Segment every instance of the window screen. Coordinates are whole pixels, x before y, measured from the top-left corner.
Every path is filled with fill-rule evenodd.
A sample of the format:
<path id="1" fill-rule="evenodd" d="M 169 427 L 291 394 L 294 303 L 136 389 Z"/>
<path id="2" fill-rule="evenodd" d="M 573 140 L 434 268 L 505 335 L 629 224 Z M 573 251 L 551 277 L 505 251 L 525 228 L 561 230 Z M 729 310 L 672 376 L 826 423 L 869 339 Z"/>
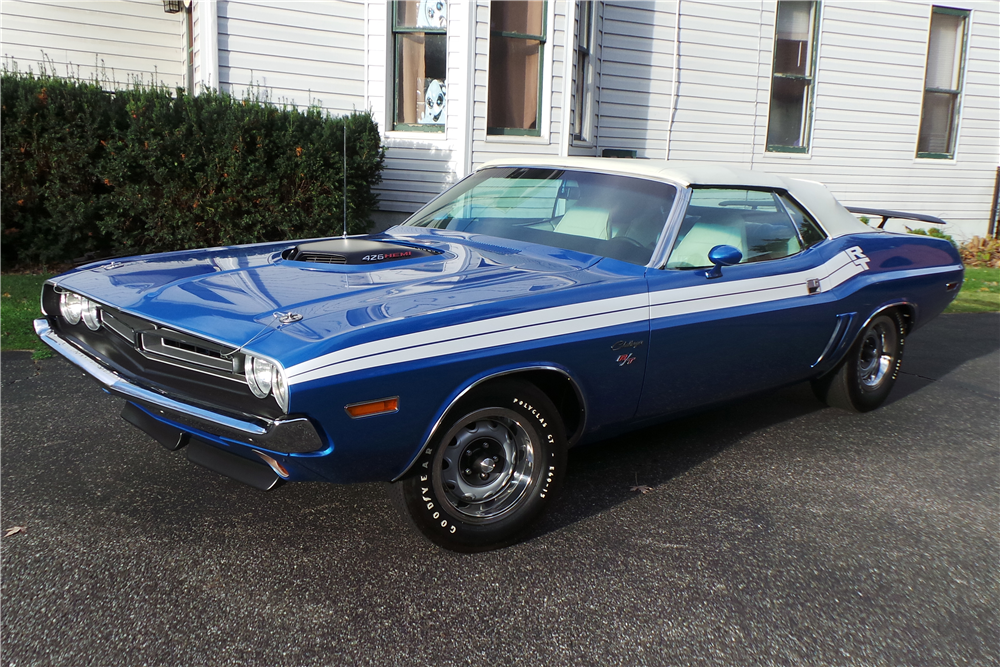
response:
<path id="1" fill-rule="evenodd" d="M 544 22 L 545 3 L 540 0 L 505 0 L 491 2 L 488 104 L 487 102 L 487 133 L 492 134 L 509 134 L 540 135 L 540 87 L 544 48 Z"/>
<path id="2" fill-rule="evenodd" d="M 767 135 L 767 150 L 782 152 L 807 152 L 809 141 L 814 74 L 817 6 L 816 2 L 778 0 L 777 9 L 771 89 Z"/>
<path id="3" fill-rule="evenodd" d="M 917 157 L 940 158 L 951 158 L 954 153 L 955 135 L 961 98 L 967 24 L 969 12 L 935 6 L 932 11 L 928 45 L 924 92 L 917 150 Z"/>
<path id="4" fill-rule="evenodd" d="M 393 24 L 395 60 L 394 130 L 443 131 L 446 122 L 447 90 L 446 46 L 447 2 L 443 0 L 404 0 L 393 4 Z"/>

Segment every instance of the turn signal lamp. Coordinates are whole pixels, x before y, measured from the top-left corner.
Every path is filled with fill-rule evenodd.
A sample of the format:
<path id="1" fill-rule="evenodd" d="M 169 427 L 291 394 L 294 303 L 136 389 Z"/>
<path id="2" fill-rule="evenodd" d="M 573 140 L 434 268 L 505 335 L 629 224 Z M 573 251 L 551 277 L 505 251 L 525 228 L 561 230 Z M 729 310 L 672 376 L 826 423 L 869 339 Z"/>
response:
<path id="1" fill-rule="evenodd" d="M 382 414 L 393 413 L 398 411 L 399 397 L 391 397 L 377 400 L 348 405 L 345 409 L 348 415 L 354 419 Z"/>

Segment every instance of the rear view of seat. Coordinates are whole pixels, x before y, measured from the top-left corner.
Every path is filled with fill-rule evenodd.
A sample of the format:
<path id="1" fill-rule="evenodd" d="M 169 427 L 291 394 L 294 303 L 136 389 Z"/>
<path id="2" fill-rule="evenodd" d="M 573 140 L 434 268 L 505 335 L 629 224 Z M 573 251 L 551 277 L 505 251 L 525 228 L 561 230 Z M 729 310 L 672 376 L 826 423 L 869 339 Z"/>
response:
<path id="1" fill-rule="evenodd" d="M 719 245 L 727 245 L 737 248 L 746 258 L 747 250 L 745 224 L 739 212 L 716 209 L 696 222 L 687 233 L 676 245 L 667 262 L 667 268 L 690 268 L 711 266 L 708 256 L 709 250 Z"/>
<path id="2" fill-rule="evenodd" d="M 609 228 L 609 212 L 603 209 L 583 207 L 576 207 L 567 211 L 554 229 L 555 232 L 565 234 L 603 240 L 610 239 Z"/>

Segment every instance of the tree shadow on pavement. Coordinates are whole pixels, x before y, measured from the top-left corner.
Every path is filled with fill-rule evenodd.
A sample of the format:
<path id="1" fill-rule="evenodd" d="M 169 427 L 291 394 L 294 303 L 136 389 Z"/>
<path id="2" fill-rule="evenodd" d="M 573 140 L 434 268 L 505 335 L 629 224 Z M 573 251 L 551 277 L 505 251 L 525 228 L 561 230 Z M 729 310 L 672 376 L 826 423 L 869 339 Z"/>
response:
<path id="1" fill-rule="evenodd" d="M 706 462 L 753 433 L 823 410 L 831 410 L 814 397 L 807 382 L 712 408 L 701 413 L 681 418 L 572 450 L 560 500 L 541 521 L 534 535 L 545 534 L 607 510 L 637 495 L 636 486 L 656 487 Z M 886 404 L 897 402 L 942 378 L 968 361 L 996 352 L 1000 347 L 1000 313 L 940 316 L 907 339 L 903 371 Z"/>

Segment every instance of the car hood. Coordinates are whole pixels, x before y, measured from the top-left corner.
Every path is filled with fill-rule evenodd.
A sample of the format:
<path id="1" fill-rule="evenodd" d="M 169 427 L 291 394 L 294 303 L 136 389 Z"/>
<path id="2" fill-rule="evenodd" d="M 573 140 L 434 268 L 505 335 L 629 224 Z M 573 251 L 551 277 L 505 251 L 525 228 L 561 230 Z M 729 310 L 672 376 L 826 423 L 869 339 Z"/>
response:
<path id="1" fill-rule="evenodd" d="M 599 281 L 600 277 L 587 269 L 602 261 L 598 257 L 571 251 L 454 232 L 401 227 L 363 239 L 403 244 L 432 252 L 426 256 L 369 265 L 334 265 L 292 260 L 298 241 L 137 256 L 86 266 L 52 280 L 58 285 L 122 311 L 227 345 L 240 346 L 292 363 L 310 355 L 303 350 L 342 335 L 363 340 L 385 335 L 385 331 L 369 331 L 391 322 L 412 321 L 419 317 L 445 314 L 451 324 L 482 317 L 484 311 L 497 312 L 497 303 L 529 295 L 537 296 Z"/>

